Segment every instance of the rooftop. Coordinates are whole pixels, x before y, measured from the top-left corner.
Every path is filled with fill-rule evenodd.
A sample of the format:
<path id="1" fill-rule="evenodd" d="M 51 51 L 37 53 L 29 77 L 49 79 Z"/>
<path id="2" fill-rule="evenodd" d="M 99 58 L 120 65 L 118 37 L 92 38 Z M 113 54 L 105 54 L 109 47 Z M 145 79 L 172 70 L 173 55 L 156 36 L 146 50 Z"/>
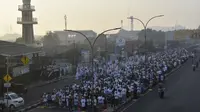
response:
<path id="1" fill-rule="evenodd" d="M 0 55 L 5 56 L 15 56 L 24 55 L 32 53 L 37 53 L 42 51 L 39 49 L 34 48 L 26 46 L 26 45 L 19 44 L 5 41 L 0 41 Z"/>

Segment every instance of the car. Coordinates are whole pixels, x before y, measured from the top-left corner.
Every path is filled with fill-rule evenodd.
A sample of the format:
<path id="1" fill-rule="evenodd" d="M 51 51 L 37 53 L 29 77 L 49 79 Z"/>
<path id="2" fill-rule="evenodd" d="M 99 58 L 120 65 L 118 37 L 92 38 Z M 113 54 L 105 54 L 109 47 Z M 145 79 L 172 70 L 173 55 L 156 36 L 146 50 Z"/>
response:
<path id="1" fill-rule="evenodd" d="M 24 106 L 24 99 L 23 98 L 18 96 L 16 93 L 12 92 L 7 92 L 9 93 L 4 93 L 4 97 L 1 97 L 0 100 L 0 104 L 5 104 L 6 107 L 8 107 L 13 110 L 14 109 L 19 107 Z"/>

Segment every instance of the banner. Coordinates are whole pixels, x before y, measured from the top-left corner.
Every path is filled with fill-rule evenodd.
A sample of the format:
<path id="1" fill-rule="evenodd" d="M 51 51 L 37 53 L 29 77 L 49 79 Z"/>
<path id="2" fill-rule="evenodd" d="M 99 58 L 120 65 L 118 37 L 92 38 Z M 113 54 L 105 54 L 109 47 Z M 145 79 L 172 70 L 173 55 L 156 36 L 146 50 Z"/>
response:
<path id="1" fill-rule="evenodd" d="M 126 43 L 125 39 L 121 38 L 117 38 L 116 41 L 116 46 L 121 46 L 119 47 L 124 46 L 125 46 Z"/>

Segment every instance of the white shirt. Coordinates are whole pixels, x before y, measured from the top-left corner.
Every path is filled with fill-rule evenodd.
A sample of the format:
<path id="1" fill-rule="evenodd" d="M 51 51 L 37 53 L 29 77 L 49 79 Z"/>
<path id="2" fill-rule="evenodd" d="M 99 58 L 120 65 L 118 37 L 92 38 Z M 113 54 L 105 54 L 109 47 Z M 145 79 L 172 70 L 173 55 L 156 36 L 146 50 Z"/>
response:
<path id="1" fill-rule="evenodd" d="M 122 95 L 126 95 L 126 89 L 124 87 L 122 90 Z"/>
<path id="2" fill-rule="evenodd" d="M 104 102 L 104 97 L 100 96 L 98 98 L 98 102 L 99 104 L 103 104 Z"/>
<path id="3" fill-rule="evenodd" d="M 83 99 L 81 99 L 81 106 L 84 107 L 86 106 L 86 101 L 83 97 Z"/>
<path id="4" fill-rule="evenodd" d="M 65 101 L 65 98 L 66 100 L 64 93 L 61 97 L 63 102 Z"/>
<path id="5" fill-rule="evenodd" d="M 43 95 L 43 101 L 46 102 L 47 102 L 47 95 Z"/>
<path id="6" fill-rule="evenodd" d="M 53 102 L 54 101 L 56 100 L 56 95 L 54 93 L 51 97 Z"/>
<path id="7" fill-rule="evenodd" d="M 117 92 L 114 94 L 115 98 L 116 99 L 120 98 L 119 97 Z"/>

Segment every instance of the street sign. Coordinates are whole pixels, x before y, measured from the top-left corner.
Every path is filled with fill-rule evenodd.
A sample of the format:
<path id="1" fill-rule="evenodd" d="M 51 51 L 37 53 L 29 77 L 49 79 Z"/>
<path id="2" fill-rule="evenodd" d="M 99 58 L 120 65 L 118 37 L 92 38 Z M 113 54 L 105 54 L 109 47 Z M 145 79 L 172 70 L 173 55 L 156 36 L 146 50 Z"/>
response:
<path id="1" fill-rule="evenodd" d="M 122 38 L 117 38 L 116 41 L 116 45 L 119 46 L 125 46 L 126 42 L 126 40 Z"/>
<path id="2" fill-rule="evenodd" d="M 25 65 L 27 65 L 29 62 L 29 58 L 25 56 L 24 55 L 21 59 L 22 63 Z"/>
<path id="3" fill-rule="evenodd" d="M 8 74 L 3 77 L 5 78 L 3 78 L 5 82 L 8 82 L 12 80 L 12 77 Z"/>
<path id="4" fill-rule="evenodd" d="M 4 83 L 4 87 L 7 88 L 11 87 L 11 83 Z"/>

